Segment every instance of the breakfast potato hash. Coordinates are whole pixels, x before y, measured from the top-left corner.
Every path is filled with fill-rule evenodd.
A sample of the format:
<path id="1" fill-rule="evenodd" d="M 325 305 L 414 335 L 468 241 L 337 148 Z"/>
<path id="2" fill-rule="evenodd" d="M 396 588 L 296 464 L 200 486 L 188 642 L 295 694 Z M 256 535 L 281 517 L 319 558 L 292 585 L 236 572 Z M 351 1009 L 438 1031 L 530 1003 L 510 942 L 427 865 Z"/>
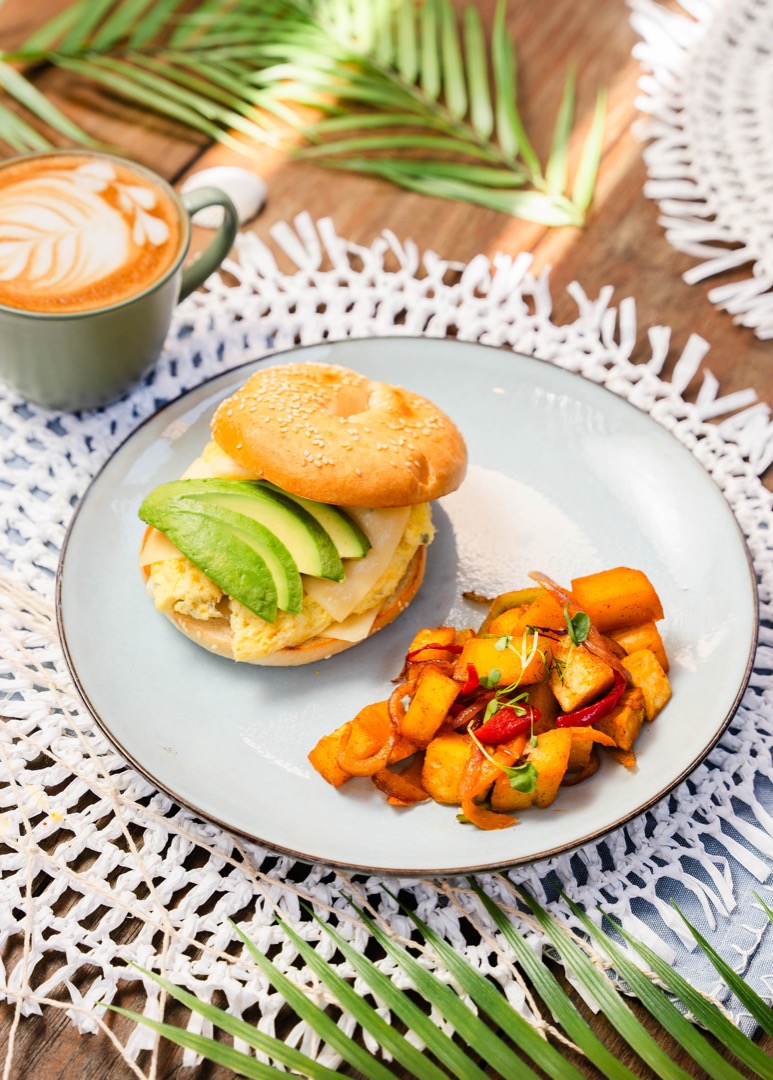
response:
<path id="1" fill-rule="evenodd" d="M 392 805 L 403 807 L 430 800 L 462 808 L 458 818 L 487 830 L 505 828 L 515 823 L 514 811 L 551 806 L 561 787 L 581 783 L 599 769 L 599 747 L 630 768 L 635 765 L 634 743 L 645 721 L 652 721 L 670 698 L 667 657 L 657 625 L 664 612 L 652 584 L 642 571 L 621 567 L 574 579 L 568 591 L 540 572 L 531 574 L 535 587 L 502 594 L 492 601 L 479 631 L 444 626 L 421 629 L 412 642 L 395 689 L 386 700 L 367 706 L 354 718 L 321 739 L 308 757 L 314 767 L 332 786 L 340 787 L 353 777 L 369 777 Z"/>

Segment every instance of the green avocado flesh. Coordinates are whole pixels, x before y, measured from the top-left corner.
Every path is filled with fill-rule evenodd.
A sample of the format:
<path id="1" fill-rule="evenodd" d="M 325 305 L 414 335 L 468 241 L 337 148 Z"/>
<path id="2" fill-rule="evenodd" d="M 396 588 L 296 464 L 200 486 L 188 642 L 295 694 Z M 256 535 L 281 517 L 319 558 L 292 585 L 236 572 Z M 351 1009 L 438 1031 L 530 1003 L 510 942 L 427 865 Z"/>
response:
<path id="1" fill-rule="evenodd" d="M 341 582 L 345 573 L 341 557 L 356 549 L 361 557 L 370 545 L 355 523 L 336 507 L 321 507 L 333 512 L 335 543 L 317 515 L 309 511 L 302 503 L 278 489 L 257 482 L 210 479 L 190 479 L 161 484 L 148 495 L 140 507 L 139 517 L 166 535 L 192 563 L 224 591 L 259 616 L 273 623 L 278 608 L 295 614 L 302 610 L 303 596 L 301 573 Z M 339 535 L 343 537 L 344 553 L 337 549 Z"/>
<path id="2" fill-rule="evenodd" d="M 193 564 L 226 593 L 268 622 L 275 622 L 277 608 L 297 614 L 302 610 L 303 590 L 298 569 L 288 550 L 271 532 L 257 522 L 223 508 L 198 502 L 194 497 L 155 504 L 151 495 L 142 505 L 139 516 L 167 536 Z"/>
<path id="3" fill-rule="evenodd" d="M 269 491 L 278 492 L 295 502 L 314 517 L 331 538 L 341 558 L 356 558 L 363 557 L 371 547 L 369 539 L 353 519 L 336 506 L 317 502 L 285 492 L 268 481 L 260 480 L 259 485 Z"/>

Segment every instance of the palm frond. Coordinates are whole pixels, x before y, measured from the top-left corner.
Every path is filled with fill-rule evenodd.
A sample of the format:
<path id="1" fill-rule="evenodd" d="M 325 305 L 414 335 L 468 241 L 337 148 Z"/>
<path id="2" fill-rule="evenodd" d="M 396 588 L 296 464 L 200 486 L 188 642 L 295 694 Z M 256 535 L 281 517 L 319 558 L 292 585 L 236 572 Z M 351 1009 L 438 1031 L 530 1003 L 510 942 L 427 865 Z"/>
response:
<path id="1" fill-rule="evenodd" d="M 773 1011 L 754 990 L 745 983 L 741 976 L 737 974 L 727 962 L 720 957 L 703 935 L 679 912 L 682 918 L 703 952 L 708 958 L 724 982 L 748 1011 L 763 1031 L 773 1036 Z"/>
<path id="2" fill-rule="evenodd" d="M 290 154 L 314 156 L 321 164 L 373 174 L 410 190 L 472 203 L 548 225 L 582 224 L 591 200 L 601 152 L 604 106 L 600 95 L 572 187 L 569 191 L 569 146 L 574 114 L 574 79 L 569 75 L 545 172 L 527 135 L 518 109 L 514 44 L 506 28 L 506 0 L 498 0 L 489 44 L 477 8 L 471 5 L 459 15 L 448 0 L 217 0 L 75 0 L 12 53 L 0 54 L 0 138 L 15 150 L 33 148 L 42 137 L 39 124 L 75 145 L 93 145 L 95 141 L 37 89 L 13 64 L 51 64 L 97 83 L 107 91 L 247 154 L 256 143 L 277 140 L 277 125 L 295 140 L 284 142 Z M 439 171 L 440 163 L 465 165 L 483 160 L 500 173 L 499 181 L 470 171 L 456 175 Z M 297 107 L 318 109 L 319 124 L 302 123 Z M 376 127 L 385 133 L 378 140 L 367 134 Z M 295 145 L 299 131 L 307 141 L 300 148 Z M 350 139 L 335 138 L 346 130 Z"/>
<path id="3" fill-rule="evenodd" d="M 520 935 L 506 913 L 472 880 L 471 886 L 557 1025 L 551 1028 L 538 1018 L 530 1022 L 510 1005 L 503 993 L 416 914 L 405 910 L 426 950 L 432 950 L 453 978 L 456 990 L 423 964 L 366 913 L 354 907 L 371 937 L 410 980 L 415 992 L 409 996 L 336 929 L 313 915 L 317 925 L 331 940 L 380 1004 L 374 1007 L 295 929 L 278 919 L 286 939 L 331 995 L 331 999 L 416 1079 L 439 1080 L 448 1073 L 471 1080 L 485 1080 L 480 1059 L 502 1076 L 537 1078 L 532 1066 L 555 1080 L 578 1080 L 582 1075 L 549 1036 L 566 1038 L 609 1080 L 632 1080 L 634 1074 L 601 1044 L 548 967 Z M 747 1036 L 736 1028 L 717 1005 L 696 991 L 647 948 L 613 923 L 615 930 L 645 961 L 650 972 L 643 971 L 614 939 L 569 901 L 571 908 L 588 937 L 587 943 L 568 932 L 522 888 L 519 895 L 567 966 L 630 1046 L 661 1080 L 687 1077 L 632 1015 L 615 983 L 600 970 L 590 943 L 595 940 L 644 1007 L 684 1049 L 696 1065 L 715 1080 L 739 1080 L 742 1075 L 683 1015 L 661 987 L 661 982 L 716 1040 L 751 1070 L 750 1075 L 771 1080 L 773 1061 Z M 241 929 L 234 927 L 250 956 L 285 1002 L 349 1064 L 374 1080 L 389 1080 L 390 1069 L 339 1028 L 323 1003 L 313 1000 L 261 953 Z M 327 1080 L 338 1073 L 152 972 L 138 969 L 222 1033 L 241 1040 L 274 1062 L 312 1080 Z M 287 1074 L 227 1044 L 126 1010 L 111 1007 L 169 1039 L 236 1073 L 261 1079 Z M 747 1007 L 765 1002 L 737 976 L 732 988 Z M 697 931 L 687 923 L 704 953 L 715 960 L 723 978 L 728 977 L 727 965 Z M 382 1016 L 384 1006 L 407 1027 L 405 1036 Z M 433 1021 L 430 1009 L 435 1008 L 454 1031 L 453 1038 Z"/>
<path id="4" fill-rule="evenodd" d="M 550 192 L 559 193 L 565 190 L 567 182 L 568 154 L 576 96 L 576 84 L 574 70 L 570 68 L 565 81 L 564 90 L 557 117 L 548 161 L 545 174 L 547 188 Z"/>

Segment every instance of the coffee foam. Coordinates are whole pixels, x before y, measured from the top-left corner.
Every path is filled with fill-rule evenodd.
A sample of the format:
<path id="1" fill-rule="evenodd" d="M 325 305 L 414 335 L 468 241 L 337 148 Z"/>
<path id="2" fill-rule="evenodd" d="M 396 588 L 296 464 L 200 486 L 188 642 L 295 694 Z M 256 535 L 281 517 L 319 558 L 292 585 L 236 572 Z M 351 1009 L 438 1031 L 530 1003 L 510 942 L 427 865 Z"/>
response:
<path id="1" fill-rule="evenodd" d="M 71 312 L 107 307 L 141 293 L 168 270 L 178 255 L 182 232 L 176 208 L 165 192 L 142 174 L 114 160 L 75 154 L 31 158 L 0 167 L 0 304 L 41 312 Z"/>

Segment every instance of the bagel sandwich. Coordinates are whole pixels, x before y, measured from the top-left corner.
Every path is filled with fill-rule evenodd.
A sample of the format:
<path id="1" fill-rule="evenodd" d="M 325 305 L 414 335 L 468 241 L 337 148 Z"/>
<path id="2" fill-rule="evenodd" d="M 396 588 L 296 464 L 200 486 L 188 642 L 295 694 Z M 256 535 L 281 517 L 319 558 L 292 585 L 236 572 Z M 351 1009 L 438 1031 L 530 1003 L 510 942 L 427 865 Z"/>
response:
<path id="1" fill-rule="evenodd" d="M 408 606 L 423 581 L 427 548 L 434 535 L 430 502 L 458 488 L 467 468 L 465 441 L 451 420 L 428 399 L 338 366 L 306 362 L 263 368 L 217 408 L 211 423 L 211 439 L 180 480 L 160 485 L 146 496 L 139 513 L 147 526 L 140 553 L 141 569 L 156 607 L 186 636 L 209 651 L 241 662 L 269 666 L 293 666 L 321 661 L 348 648 L 387 625 Z"/>

